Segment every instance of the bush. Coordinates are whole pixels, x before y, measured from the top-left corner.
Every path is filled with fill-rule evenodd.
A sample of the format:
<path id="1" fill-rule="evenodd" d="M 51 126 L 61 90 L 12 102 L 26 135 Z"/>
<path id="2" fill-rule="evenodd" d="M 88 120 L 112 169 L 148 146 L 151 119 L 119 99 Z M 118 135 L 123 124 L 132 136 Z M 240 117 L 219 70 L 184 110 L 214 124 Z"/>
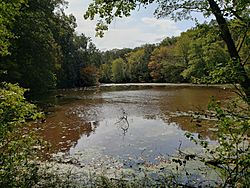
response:
<path id="1" fill-rule="evenodd" d="M 195 138 L 194 134 L 188 133 L 186 135 L 190 140 L 203 147 L 206 155 L 198 155 L 197 153 L 193 155 L 196 160 L 200 160 L 202 162 L 207 166 L 215 170 L 221 179 L 220 183 L 222 187 L 250 187 L 250 140 L 249 136 L 250 130 L 250 107 L 247 103 L 240 100 L 236 102 L 232 101 L 228 106 L 224 107 L 217 101 L 213 99 L 209 106 L 209 108 L 214 116 L 216 116 L 217 120 L 215 127 L 217 139 L 217 144 L 210 144 L 201 137 Z M 188 156 L 186 154 L 185 158 Z"/>
<path id="2" fill-rule="evenodd" d="M 37 156 L 37 151 L 34 146 L 37 146 L 40 142 L 31 132 L 28 127 L 28 123 L 30 120 L 34 120 L 42 116 L 42 113 L 38 113 L 35 105 L 31 104 L 25 100 L 24 93 L 27 90 L 21 88 L 17 85 L 6 83 L 1 83 L 0 88 L 0 154 L 0 187 L 31 187 L 37 180 L 37 176 L 36 176 L 38 168 L 36 164 L 33 159 Z"/>

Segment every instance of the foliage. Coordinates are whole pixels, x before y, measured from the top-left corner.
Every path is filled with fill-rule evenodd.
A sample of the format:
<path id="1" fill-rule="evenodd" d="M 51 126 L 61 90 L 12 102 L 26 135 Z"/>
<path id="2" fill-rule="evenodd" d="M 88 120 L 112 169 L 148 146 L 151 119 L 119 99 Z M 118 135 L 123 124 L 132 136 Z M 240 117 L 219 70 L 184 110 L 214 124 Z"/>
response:
<path id="1" fill-rule="evenodd" d="M 42 90 L 46 90 L 50 88 L 54 88 L 56 82 L 55 71 L 57 66 L 60 62 L 61 57 L 60 48 L 56 42 L 54 38 L 53 33 L 51 27 L 51 22 L 54 16 L 54 9 L 57 5 L 58 1 L 33 1 L 29 1 L 27 5 L 21 9 L 19 17 L 16 20 L 13 26 L 12 32 L 17 38 L 12 41 L 12 47 L 10 51 L 11 55 L 6 57 L 1 63 L 1 69 L 7 70 L 7 74 L 1 80 L 15 83 L 19 82 L 22 86 L 31 88 L 37 91 Z M 19 74 L 11 74 L 14 72 Z"/>
<path id="2" fill-rule="evenodd" d="M 110 83 L 111 81 L 111 77 L 112 73 L 111 66 L 108 64 L 102 64 L 100 67 L 99 72 L 100 70 L 100 77 L 99 81 L 102 83 Z"/>
<path id="3" fill-rule="evenodd" d="M 104 59 L 102 69 L 106 63 L 106 79 L 107 78 L 105 82 L 111 82 L 111 76 L 108 76 L 107 74 L 111 75 L 111 62 L 117 58 L 122 58 L 126 65 L 124 71 L 126 82 L 179 82 L 185 82 L 213 84 L 228 83 L 240 83 L 245 78 L 240 73 L 240 66 L 234 62 L 230 61 L 230 57 L 226 48 L 226 45 L 219 35 L 218 29 L 214 20 L 209 23 L 200 24 L 195 27 L 184 32 L 179 37 L 165 38 L 157 45 L 145 45 L 131 50 L 127 53 L 126 49 L 103 52 L 102 57 Z M 237 42 L 242 46 L 239 52 L 243 58 L 245 56 L 245 71 L 249 70 L 247 44 L 246 40 L 242 43 L 244 37 L 249 37 L 248 33 L 245 35 L 238 37 Z M 236 35 L 235 31 L 233 30 L 232 34 Z M 232 20 L 232 26 L 235 24 Z M 100 71 L 101 75 L 103 71 Z"/>
<path id="4" fill-rule="evenodd" d="M 183 64 L 175 54 L 174 49 L 174 45 L 170 45 L 168 46 L 161 46 L 157 48 L 153 51 L 151 56 L 151 60 L 148 65 L 149 69 L 150 70 L 151 70 L 150 74 L 154 81 L 167 82 L 180 82 L 184 81 L 180 74 L 183 70 L 184 66 Z"/>
<path id="5" fill-rule="evenodd" d="M 192 159 L 199 160 L 216 171 L 221 179 L 222 185 L 220 186 L 227 187 L 227 186 L 234 187 L 248 187 L 250 184 L 250 159 L 250 145 L 249 141 L 250 119 L 250 113 L 249 105 L 241 101 L 232 102 L 231 104 L 226 107 L 221 107 L 220 103 L 214 99 L 209 105 L 209 108 L 216 117 L 217 118 L 217 122 L 215 126 L 216 134 L 219 142 L 215 145 L 210 143 L 200 136 L 196 137 L 191 133 L 186 133 L 186 135 L 189 139 L 202 147 L 205 151 L 205 155 L 196 153 L 192 155 Z M 185 160 L 191 154 L 185 155 Z"/>
<path id="6" fill-rule="evenodd" d="M 97 74 L 98 76 L 98 72 L 95 66 L 91 65 L 87 66 L 83 68 L 80 70 L 81 78 L 82 82 L 84 82 L 83 85 L 89 86 L 96 85 L 98 77 Z"/>
<path id="7" fill-rule="evenodd" d="M 214 152 L 213 157 L 210 161 L 207 159 L 207 163 L 212 165 L 220 169 L 223 176 L 225 185 L 230 185 L 234 186 L 239 185 L 246 186 L 246 187 L 250 185 L 250 148 L 249 138 L 250 122 L 250 110 L 248 104 L 244 107 L 238 106 L 234 101 L 228 109 L 222 109 L 217 102 L 213 102 L 209 107 L 214 110 L 219 121 L 217 126 L 218 130 L 219 145 L 214 150 L 208 150 L 209 153 Z M 217 164 L 210 162 L 217 162 Z"/>
<path id="8" fill-rule="evenodd" d="M 151 71 L 150 74 L 150 75 L 153 79 L 153 81 L 157 81 L 155 82 L 162 80 L 161 70 L 162 68 L 161 60 L 165 58 L 160 56 L 164 56 L 164 52 L 168 49 L 163 47 L 160 48 L 156 48 L 152 53 L 151 60 L 148 65 L 148 69 Z"/>
<path id="9" fill-rule="evenodd" d="M 21 7 L 27 3 L 27 0 L 2 0 L 0 3 L 0 55 L 3 56 L 8 55 L 9 53 L 8 49 L 10 45 L 10 39 L 14 38 L 15 36 L 11 31 L 11 29 L 16 18 L 16 17 L 20 15 L 20 11 Z"/>
<path id="10" fill-rule="evenodd" d="M 92 83 L 87 83 L 87 80 L 81 80 L 84 76 L 81 72 L 82 68 L 92 65 L 98 67 L 101 63 L 101 56 L 99 51 L 91 41 L 92 40 L 82 34 L 78 36 L 75 32 L 76 24 L 76 20 L 74 16 L 65 14 L 64 9 L 67 4 L 64 0 L 41 0 L 27 1 L 27 5 L 23 5 L 25 1 L 1 1 L 0 6 L 2 16 L 0 20 L 1 26 L 1 36 L 0 41 L 4 49 L 1 49 L 0 73 L 0 81 L 15 83 L 19 83 L 23 87 L 31 89 L 31 92 L 44 92 L 50 89 L 68 87 L 79 87 L 94 84 Z M 7 48 L 10 51 L 7 53 Z M 8 48 L 11 44 L 11 48 Z"/>
<path id="11" fill-rule="evenodd" d="M 130 82 L 140 82 L 144 80 L 144 75 L 147 71 L 147 63 L 144 59 L 145 52 L 143 48 L 135 51 L 131 52 L 126 55 L 127 64 L 127 68 L 126 72 L 127 76 L 128 77 Z"/>
<path id="12" fill-rule="evenodd" d="M 177 37 L 172 36 L 171 38 L 169 37 L 167 37 L 161 41 L 159 45 L 162 46 L 170 46 L 174 45 L 177 41 Z"/>
<path id="13" fill-rule="evenodd" d="M 190 41 L 188 48 L 186 45 L 187 52 L 186 50 L 185 56 L 187 60 L 187 68 L 183 71 L 182 75 L 193 82 L 201 82 L 199 83 L 209 82 L 207 78 L 208 75 L 215 70 L 216 70 L 218 65 L 225 66 L 230 59 L 225 49 L 225 45 L 218 35 L 218 33 L 212 21 L 210 24 L 206 24 L 198 25 L 196 29 L 186 33 L 194 40 Z M 225 82 L 221 80 L 211 80 L 211 82 L 216 83 L 231 83 L 230 79 Z"/>
<path id="14" fill-rule="evenodd" d="M 36 119 L 42 117 L 42 114 L 37 112 L 35 105 L 28 103 L 25 99 L 23 95 L 26 90 L 21 88 L 17 85 L 2 83 L 0 90 L 0 153 L 1 151 L 0 159 L 1 163 L 0 168 L 0 187 L 30 187 L 35 184 L 37 176 L 37 171 L 38 169 L 36 164 L 33 160 L 36 156 L 36 150 L 31 148 L 39 144 L 39 140 L 35 139 L 27 127 L 28 121 Z M 26 129 L 24 130 L 24 126 Z"/>
<path id="15" fill-rule="evenodd" d="M 61 69 L 57 71 L 58 83 L 58 87 L 60 88 L 79 87 L 96 84 L 97 77 L 93 79 L 93 76 L 97 76 L 97 74 L 91 74 L 87 71 L 82 71 L 87 67 L 94 67 L 99 66 L 101 56 L 99 52 L 89 38 L 84 35 L 77 36 L 73 33 L 65 33 L 67 36 L 62 35 L 59 39 L 63 52 L 63 60 L 62 64 Z M 92 78 L 88 79 L 87 77 L 91 75 Z M 68 32 L 68 30 L 64 31 Z"/>
<path id="16" fill-rule="evenodd" d="M 125 71 L 125 63 L 123 59 L 120 58 L 115 60 L 112 63 L 112 81 L 117 82 L 115 83 L 119 83 L 124 82 L 125 78 L 124 69 Z"/>

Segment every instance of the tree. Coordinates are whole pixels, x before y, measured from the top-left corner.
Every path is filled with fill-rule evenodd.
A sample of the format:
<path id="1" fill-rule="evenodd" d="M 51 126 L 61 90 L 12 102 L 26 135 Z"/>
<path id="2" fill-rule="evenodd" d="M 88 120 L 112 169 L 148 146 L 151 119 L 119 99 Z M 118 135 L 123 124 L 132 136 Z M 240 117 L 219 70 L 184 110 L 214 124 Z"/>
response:
<path id="1" fill-rule="evenodd" d="M 177 40 L 177 38 L 173 36 L 174 37 L 169 38 L 171 37 L 167 37 L 161 41 L 159 45 L 162 46 L 170 46 L 175 44 Z"/>
<path id="2" fill-rule="evenodd" d="M 183 63 L 187 66 L 189 61 L 188 57 L 188 53 L 190 49 L 190 44 L 192 40 L 190 34 L 190 32 L 186 31 L 188 32 L 185 32 L 181 33 L 180 37 L 177 38 L 177 41 L 175 47 L 175 54 L 180 57 L 182 58 Z"/>
<path id="3" fill-rule="evenodd" d="M 0 168 L 0 187 L 31 187 L 35 185 L 37 181 L 38 173 L 38 166 L 34 159 L 38 156 L 37 151 L 34 146 L 40 147 L 41 141 L 33 136 L 29 128 L 27 128 L 28 123 L 30 120 L 34 120 L 43 116 L 42 113 L 38 112 L 35 105 L 31 104 L 25 100 L 24 95 L 25 89 L 20 88 L 18 85 L 14 85 L 6 83 L 1 83 L 0 86 L 0 154 L 1 152 L 0 159 L 1 163 Z M 25 126 L 27 129 L 23 130 Z"/>
<path id="4" fill-rule="evenodd" d="M 98 54 L 100 55 L 99 62 L 99 63 L 100 83 L 108 83 L 113 81 L 115 82 L 117 82 L 112 79 L 113 75 L 112 70 L 113 65 L 112 64 L 115 60 L 119 59 L 123 60 L 125 66 L 125 62 L 127 62 L 127 57 L 129 53 L 133 52 L 133 50 L 128 48 L 125 48 L 121 49 L 112 49 Z M 125 82 L 125 78 L 126 76 L 126 81 L 129 81 L 129 73 L 128 66 L 127 66 L 125 67 L 124 68 L 124 73 L 123 77 Z"/>
<path id="5" fill-rule="evenodd" d="M 100 77 L 99 81 L 102 83 L 109 83 L 111 82 L 111 78 L 112 72 L 110 64 L 102 64 L 100 67 L 99 72 L 100 70 Z"/>
<path id="6" fill-rule="evenodd" d="M 175 47 L 176 52 L 182 56 L 184 61 L 186 65 L 186 69 L 181 73 L 186 79 L 195 83 L 231 83 L 231 79 L 226 80 L 226 79 L 220 77 L 216 78 L 212 75 L 216 69 L 217 72 L 218 67 L 225 67 L 228 63 L 230 58 L 228 54 L 225 49 L 225 44 L 219 36 L 216 28 L 212 21 L 210 24 L 201 24 L 194 28 L 189 30 L 181 35 L 177 42 L 176 49 Z M 177 45 L 181 44 L 181 46 Z"/>
<path id="7" fill-rule="evenodd" d="M 171 16 L 173 20 L 178 20 L 194 18 L 192 16 L 192 12 L 201 12 L 206 17 L 211 15 L 215 16 L 221 36 L 224 41 L 225 42 L 232 61 L 235 66 L 234 70 L 239 76 L 233 83 L 239 83 L 245 93 L 245 100 L 250 101 L 250 79 L 247 74 L 244 64 L 242 64 L 242 60 L 237 50 L 235 42 L 232 37 L 227 20 L 238 20 L 245 28 L 249 29 L 250 25 L 250 20 L 249 15 L 250 10 L 249 8 L 250 2 L 245 0 L 238 1 L 230 0 L 225 0 L 221 1 L 217 0 L 192 1 L 188 0 L 167 0 L 169 1 L 161 0 L 129 0 L 125 1 L 121 0 L 96 0 L 90 4 L 86 13 L 85 14 L 85 19 L 89 18 L 92 19 L 98 14 L 101 19 L 97 25 L 96 29 L 99 36 L 103 36 L 103 31 L 108 29 L 107 24 L 110 24 L 112 20 L 116 17 L 130 16 L 132 10 L 134 10 L 140 5 L 146 6 L 151 3 L 155 2 L 158 4 L 158 8 L 156 9 L 155 14 L 158 18 L 162 17 Z"/>
<path id="8" fill-rule="evenodd" d="M 62 88 L 69 87 L 81 87 L 88 83 L 87 79 L 83 80 L 84 77 L 82 69 L 92 64 L 95 66 L 99 66 L 101 59 L 99 51 L 92 42 L 90 38 L 83 35 L 75 35 L 76 21 L 74 15 L 65 15 L 64 10 L 66 3 L 62 0 L 33 0 L 27 2 L 27 6 L 23 5 L 20 9 L 20 11 L 13 21 L 11 20 L 10 34 L 11 32 L 15 37 L 7 40 L 13 44 L 9 50 L 10 53 L 4 57 L 1 57 L 0 68 L 4 74 L 1 74 L 0 81 L 4 81 L 14 83 L 19 83 L 22 87 L 30 88 L 31 92 L 43 92 L 58 87 Z M 11 7 L 11 3 L 15 4 L 14 0 L 10 3 L 1 2 L 1 4 Z"/>
<path id="9" fill-rule="evenodd" d="M 144 73 L 143 68 L 145 64 L 145 62 L 143 58 L 145 53 L 143 48 L 131 52 L 126 55 L 127 63 L 127 68 L 126 72 L 130 82 L 137 82 L 142 81 L 143 71 Z M 147 64 L 146 67 L 147 69 Z"/>
<path id="10" fill-rule="evenodd" d="M 78 47 L 80 48 L 79 44 L 75 44 L 74 40 L 78 41 L 74 33 L 76 26 L 76 21 L 75 17 L 71 15 L 67 16 L 63 11 L 60 11 L 56 13 L 57 14 L 53 17 L 52 28 L 53 36 L 60 47 L 61 55 L 62 53 L 60 68 L 56 70 L 57 82 L 57 87 L 61 88 L 72 87 L 73 87 L 76 81 L 79 76 L 79 73 L 77 76 L 77 70 L 76 60 L 79 57 L 75 57 L 76 48 Z M 87 42 L 87 37 L 85 41 L 86 42 L 82 42 L 83 44 L 81 45 L 85 46 Z"/>
<path id="11" fill-rule="evenodd" d="M 152 52 L 151 59 L 148 65 L 149 70 L 151 71 L 150 74 L 154 81 L 161 82 L 182 82 L 183 80 L 182 76 L 180 74 L 183 70 L 185 66 L 183 66 L 183 62 L 181 62 L 174 52 L 174 45 L 170 45 L 166 46 L 161 46 L 157 48 Z"/>
<path id="12" fill-rule="evenodd" d="M 98 79 L 98 72 L 97 68 L 93 65 L 89 65 L 87 66 L 83 68 L 82 67 L 80 71 L 81 77 L 81 79 L 84 86 L 92 86 L 96 84 Z"/>
<path id="13" fill-rule="evenodd" d="M 16 18 L 19 16 L 21 7 L 27 3 L 27 0 L 18 0 L 20 1 L 14 0 L 2 0 L 0 3 L 0 55 L 3 56 L 8 55 L 9 53 L 8 49 L 10 45 L 10 39 L 13 39 L 15 36 L 11 31 L 12 28 Z"/>
<path id="14" fill-rule="evenodd" d="M 142 46 L 141 46 L 144 50 L 144 54 L 142 58 L 142 62 L 143 62 L 141 69 L 142 69 L 141 72 L 141 77 L 143 82 L 151 82 L 151 79 L 148 67 L 148 65 L 150 61 L 151 56 L 153 52 L 156 47 L 156 45 L 152 44 L 146 44 Z"/>
<path id="15" fill-rule="evenodd" d="M 58 87 L 61 88 L 65 88 L 80 87 L 84 86 L 85 81 L 83 79 L 82 81 L 83 71 L 81 74 L 81 69 L 85 67 L 89 64 L 89 58 L 88 47 L 90 40 L 89 38 L 83 35 L 78 36 L 73 33 L 74 29 L 72 28 L 72 32 L 66 28 L 71 28 L 69 24 L 65 24 L 64 27 L 65 27 L 65 31 L 58 32 L 61 34 L 59 41 L 60 45 L 61 43 L 61 47 L 63 55 L 62 67 L 61 68 L 57 73 L 58 79 Z M 75 24 L 75 20 L 74 18 L 74 22 Z"/>
<path id="16" fill-rule="evenodd" d="M 78 68 L 77 72 L 81 71 L 80 72 L 80 76 L 78 81 L 76 82 L 78 87 L 94 85 L 98 82 L 99 74 L 97 68 L 100 65 L 101 61 L 101 56 L 100 52 L 96 47 L 94 43 L 92 43 L 91 39 L 86 37 L 82 34 L 81 36 L 77 36 L 75 42 L 81 45 L 75 49 L 77 49 L 77 50 L 75 54 L 76 62 L 76 64 Z M 84 42 L 82 46 L 80 41 Z"/>
<path id="17" fill-rule="evenodd" d="M 124 82 L 125 78 L 124 70 L 125 68 L 125 63 L 123 59 L 119 58 L 115 60 L 112 63 L 112 81 L 116 83 L 119 83 Z"/>
<path id="18" fill-rule="evenodd" d="M 56 84 L 56 77 L 55 73 L 61 62 L 61 56 L 60 47 L 56 41 L 53 34 L 52 29 L 54 14 L 54 10 L 60 1 L 45 0 L 41 1 L 34 0 L 28 2 L 27 6 L 22 7 L 19 15 L 15 22 L 11 31 L 17 38 L 12 40 L 12 46 L 10 50 L 11 55 L 5 57 L 0 65 L 2 68 L 7 70 L 7 75 L 3 75 L 2 81 L 6 81 L 14 83 L 18 82 L 21 86 L 30 88 L 37 91 L 44 91 L 50 88 L 54 88 Z M 12 74 L 13 72 L 19 74 Z"/>

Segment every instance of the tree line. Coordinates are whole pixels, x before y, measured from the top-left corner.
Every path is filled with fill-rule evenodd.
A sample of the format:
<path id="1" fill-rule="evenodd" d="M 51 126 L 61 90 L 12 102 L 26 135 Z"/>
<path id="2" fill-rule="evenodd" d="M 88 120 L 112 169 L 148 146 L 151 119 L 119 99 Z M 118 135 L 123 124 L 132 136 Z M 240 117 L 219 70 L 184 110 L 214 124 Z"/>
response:
<path id="1" fill-rule="evenodd" d="M 3 28 L 1 35 L 1 40 L 0 75 L 0 81 L 18 83 L 22 86 L 36 92 L 46 91 L 50 89 L 61 88 L 83 87 L 103 83 L 147 82 L 192 83 L 234 83 L 238 78 L 237 68 L 230 63 L 231 57 L 225 41 L 222 36 L 217 22 L 213 20 L 208 23 L 199 24 L 176 37 L 167 37 L 158 44 L 147 44 L 131 49 L 126 48 L 122 49 L 115 49 L 103 52 L 96 48 L 91 39 L 83 34 L 77 35 L 75 30 L 77 25 L 74 15 L 66 15 L 64 10 L 67 6 L 67 2 L 60 0 L 9 1 L 5 0 L 1 4 L 1 9 L 5 11 L 6 16 L 2 18 Z M 250 60 L 249 56 L 250 38 L 250 31 L 242 22 L 237 19 L 231 19 L 228 24 L 233 39 L 237 45 L 237 50 L 244 64 L 245 70 L 249 78 L 249 68 Z M 14 7 L 12 3 L 16 3 Z"/>
<path id="2" fill-rule="evenodd" d="M 213 20 L 208 23 L 199 24 L 199 25 L 184 32 L 180 36 L 174 37 L 167 37 L 158 44 L 148 44 L 132 49 L 111 50 L 103 53 L 103 64 L 101 64 L 99 69 L 100 77 L 100 82 L 113 82 L 117 83 L 128 82 L 159 82 L 180 83 L 184 82 L 191 83 L 232 83 L 234 71 L 230 72 L 230 55 L 227 49 L 226 44 L 223 40 L 218 29 L 218 24 Z M 246 70 L 249 76 L 249 66 L 250 62 L 248 50 L 250 46 L 249 42 L 250 36 L 250 32 L 245 30 L 238 25 L 236 21 L 233 20 L 229 22 L 233 32 L 232 34 L 234 39 L 238 45 L 238 50 L 242 58 L 245 59 L 245 64 Z"/>

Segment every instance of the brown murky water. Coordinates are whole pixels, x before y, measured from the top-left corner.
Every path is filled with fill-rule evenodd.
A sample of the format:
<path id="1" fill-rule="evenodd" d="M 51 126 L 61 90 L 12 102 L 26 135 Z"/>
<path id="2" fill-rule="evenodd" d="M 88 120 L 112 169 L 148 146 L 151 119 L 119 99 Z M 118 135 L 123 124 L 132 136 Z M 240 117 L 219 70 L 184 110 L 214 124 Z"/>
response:
<path id="1" fill-rule="evenodd" d="M 68 153 L 72 155 L 78 152 L 83 152 L 88 150 L 97 151 L 101 155 L 123 158 L 124 159 L 131 157 L 144 157 L 153 162 L 160 155 L 170 155 L 176 152 L 181 143 L 182 148 L 196 147 L 183 134 L 188 131 L 201 135 L 208 140 L 213 141 L 212 127 L 215 121 L 206 120 L 202 121 L 194 119 L 191 114 L 199 116 L 199 114 L 207 110 L 207 106 L 212 96 L 226 103 L 228 99 L 235 96 L 231 90 L 220 87 L 194 86 L 188 85 L 126 85 L 105 85 L 93 88 L 73 90 L 62 90 L 46 99 L 48 101 L 57 105 L 52 108 L 53 112 L 47 116 L 45 123 L 37 123 L 36 125 L 39 129 L 40 134 L 48 141 L 52 143 L 52 152 L 56 153 L 60 151 Z M 61 95 L 56 97 L 59 93 Z"/>

